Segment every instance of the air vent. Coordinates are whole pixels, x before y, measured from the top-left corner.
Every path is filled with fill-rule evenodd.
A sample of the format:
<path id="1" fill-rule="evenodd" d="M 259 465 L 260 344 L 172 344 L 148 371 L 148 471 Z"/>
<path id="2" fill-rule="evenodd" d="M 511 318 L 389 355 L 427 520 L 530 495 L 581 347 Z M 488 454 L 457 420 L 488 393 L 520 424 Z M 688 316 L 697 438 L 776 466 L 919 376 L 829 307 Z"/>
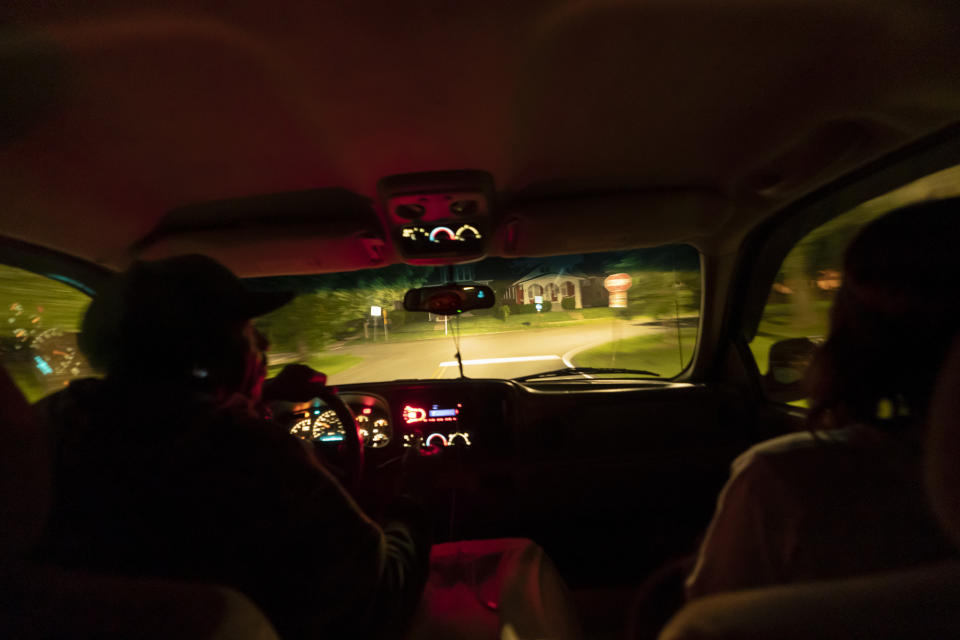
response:
<path id="1" fill-rule="evenodd" d="M 424 216 L 426 210 L 424 206 L 419 204 L 403 203 L 396 206 L 394 210 L 395 215 L 406 220 L 417 220 Z"/>

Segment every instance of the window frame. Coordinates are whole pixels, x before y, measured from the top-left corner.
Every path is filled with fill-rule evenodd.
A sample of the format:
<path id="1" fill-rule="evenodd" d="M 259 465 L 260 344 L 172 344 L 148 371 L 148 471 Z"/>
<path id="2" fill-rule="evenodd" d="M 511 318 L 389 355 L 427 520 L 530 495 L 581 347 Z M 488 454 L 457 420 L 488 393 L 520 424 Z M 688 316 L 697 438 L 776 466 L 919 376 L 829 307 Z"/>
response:
<path id="1" fill-rule="evenodd" d="M 787 255 L 808 233 L 859 205 L 929 175 L 960 164 L 960 124 L 955 124 L 878 160 L 797 200 L 755 227 L 745 238 L 734 271 L 733 285 L 726 306 L 722 331 L 730 340 L 743 365 L 749 369 L 754 394 L 765 402 L 788 407 L 767 399 L 761 388 L 761 374 L 749 346 L 759 327 L 770 289 Z"/>
<path id="2" fill-rule="evenodd" d="M 115 272 L 103 266 L 59 252 L 0 235 L 0 264 L 21 269 L 62 283 L 75 289 L 88 296 L 93 298 L 106 280 Z"/>

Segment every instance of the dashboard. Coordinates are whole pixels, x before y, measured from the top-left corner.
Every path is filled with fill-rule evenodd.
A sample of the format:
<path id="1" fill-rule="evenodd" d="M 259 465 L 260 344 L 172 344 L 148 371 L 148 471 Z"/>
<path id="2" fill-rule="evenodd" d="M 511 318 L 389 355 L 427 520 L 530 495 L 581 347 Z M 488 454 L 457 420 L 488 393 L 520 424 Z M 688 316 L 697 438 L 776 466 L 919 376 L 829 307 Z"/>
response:
<path id="1" fill-rule="evenodd" d="M 749 445 L 741 436 L 747 423 L 734 399 L 700 384 L 652 380 L 571 380 L 517 381 L 475 378 L 444 380 L 403 380 L 339 385 L 337 391 L 357 420 L 365 442 L 363 479 L 354 496 L 370 513 L 378 513 L 387 498 L 402 490 L 412 495 L 431 514 L 434 538 L 437 542 L 472 538 L 527 537 L 537 540 L 571 576 L 620 575 L 628 581 L 650 569 L 649 558 L 684 553 L 712 514 L 718 492 L 728 477 L 729 461 Z M 335 472 L 345 431 L 329 407 L 316 403 L 303 407 L 291 427 L 298 436 L 315 443 L 319 459 Z M 596 553 L 583 554 L 584 547 L 612 550 L 600 563 Z"/>
<path id="2" fill-rule="evenodd" d="M 367 384 L 361 389 L 341 387 L 338 394 L 354 416 L 368 454 L 395 453 L 410 448 L 428 452 L 443 449 L 456 449 L 462 451 L 481 449 L 507 452 L 512 450 L 514 420 L 507 415 L 515 387 L 509 381 L 413 381 Z M 287 422 L 291 434 L 320 445 L 341 443 L 345 437 L 344 427 L 334 411 L 316 398 L 307 406 L 299 405 Z"/>
<path id="3" fill-rule="evenodd" d="M 451 449 L 470 452 L 487 460 L 509 458 L 525 449 L 528 454 L 541 455 L 556 446 L 580 451 L 603 440 L 600 433 L 609 427 L 618 433 L 619 447 L 630 447 L 619 431 L 624 418 L 620 401 L 651 400 L 698 392 L 692 385 L 660 381 L 598 381 L 569 383 L 557 382 L 526 384 L 494 379 L 463 379 L 443 381 L 408 380 L 341 386 L 338 393 L 353 415 L 369 455 L 393 455 L 408 447 L 423 450 Z M 299 405 L 287 422 L 291 434 L 320 445 L 341 443 L 345 437 L 344 426 L 331 408 L 317 398 L 307 406 Z M 590 429 L 585 428 L 587 415 L 600 420 Z M 674 410 L 673 417 L 683 415 Z"/>
<path id="4" fill-rule="evenodd" d="M 388 402 L 383 397 L 367 394 L 344 392 L 340 395 L 354 417 L 365 448 L 376 449 L 388 448 L 392 443 L 399 443 L 403 448 L 472 447 L 471 432 L 461 425 L 460 417 L 464 407 L 463 402 L 439 401 L 425 404 L 416 402 L 404 403 L 399 412 L 398 429 L 394 428 L 395 417 Z M 339 443 L 345 439 L 345 428 L 336 413 L 319 399 L 315 399 L 309 407 L 293 412 L 290 433 L 303 440 L 319 443 Z"/>

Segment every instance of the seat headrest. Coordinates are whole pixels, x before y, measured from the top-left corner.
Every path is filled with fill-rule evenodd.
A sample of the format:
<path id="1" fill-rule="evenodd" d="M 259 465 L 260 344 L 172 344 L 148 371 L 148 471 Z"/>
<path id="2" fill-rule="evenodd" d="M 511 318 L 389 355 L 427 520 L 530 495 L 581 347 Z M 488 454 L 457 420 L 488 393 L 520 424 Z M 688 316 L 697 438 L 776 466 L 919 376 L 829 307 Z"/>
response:
<path id="1" fill-rule="evenodd" d="M 11 569 L 22 561 L 39 538 L 49 513 L 51 492 L 51 468 L 45 433 L 37 424 L 32 409 L 7 372 L 0 366 L 0 468 L 0 539 L 0 579 L 6 576 Z"/>
<path id="2" fill-rule="evenodd" d="M 955 543 L 960 547 L 960 453 L 960 335 L 958 335 L 941 370 L 930 406 L 928 432 L 925 445 L 925 468 L 927 487 L 931 502 L 946 531 L 951 535 Z"/>

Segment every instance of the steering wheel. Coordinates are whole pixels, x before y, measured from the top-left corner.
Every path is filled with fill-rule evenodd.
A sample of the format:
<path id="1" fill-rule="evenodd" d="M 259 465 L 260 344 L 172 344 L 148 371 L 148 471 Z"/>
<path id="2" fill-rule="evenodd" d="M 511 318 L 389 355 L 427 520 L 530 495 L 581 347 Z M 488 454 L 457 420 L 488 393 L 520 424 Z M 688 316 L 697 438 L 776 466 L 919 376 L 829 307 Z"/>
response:
<path id="1" fill-rule="evenodd" d="M 355 490 L 359 488 L 362 479 L 364 463 L 364 445 L 356 420 L 346 404 L 333 388 L 325 387 L 317 394 L 328 408 L 334 412 L 344 429 L 344 439 L 338 447 L 339 457 L 341 458 L 343 474 L 343 481 L 348 489 Z M 316 446 L 323 446 L 318 443 Z"/>

